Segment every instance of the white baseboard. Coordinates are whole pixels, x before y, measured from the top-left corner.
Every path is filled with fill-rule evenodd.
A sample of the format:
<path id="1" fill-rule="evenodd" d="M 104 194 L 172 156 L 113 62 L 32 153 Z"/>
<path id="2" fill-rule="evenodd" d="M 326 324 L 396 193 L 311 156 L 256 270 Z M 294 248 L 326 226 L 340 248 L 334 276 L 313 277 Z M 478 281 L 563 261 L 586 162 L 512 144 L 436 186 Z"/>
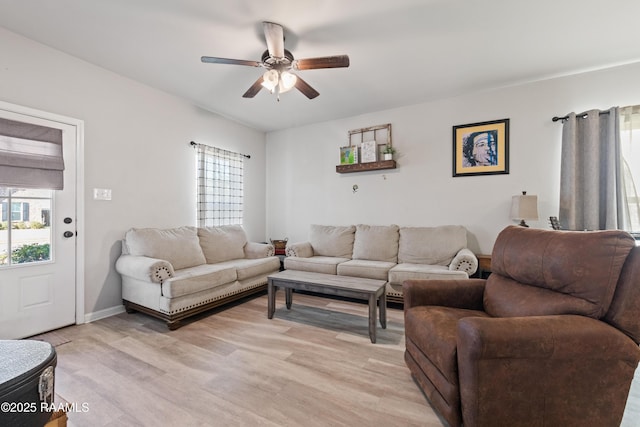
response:
<path id="1" fill-rule="evenodd" d="M 88 323 L 108 317 L 119 314 L 125 312 L 125 308 L 124 305 L 120 305 L 90 313 L 86 313 L 84 319 L 84 323 Z"/>

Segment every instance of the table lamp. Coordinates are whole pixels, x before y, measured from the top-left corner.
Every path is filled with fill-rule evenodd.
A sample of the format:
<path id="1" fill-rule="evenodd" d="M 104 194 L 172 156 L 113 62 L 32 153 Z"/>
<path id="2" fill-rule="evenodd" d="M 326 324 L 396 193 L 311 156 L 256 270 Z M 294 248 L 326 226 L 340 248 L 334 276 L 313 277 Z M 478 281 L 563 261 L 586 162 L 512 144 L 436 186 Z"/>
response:
<path id="1" fill-rule="evenodd" d="M 528 227 L 530 226 L 524 220 L 538 220 L 537 199 L 537 195 L 527 195 L 526 191 L 522 191 L 522 195 L 517 195 L 512 197 L 511 210 L 511 218 L 515 220 L 520 220 L 519 226 Z"/>

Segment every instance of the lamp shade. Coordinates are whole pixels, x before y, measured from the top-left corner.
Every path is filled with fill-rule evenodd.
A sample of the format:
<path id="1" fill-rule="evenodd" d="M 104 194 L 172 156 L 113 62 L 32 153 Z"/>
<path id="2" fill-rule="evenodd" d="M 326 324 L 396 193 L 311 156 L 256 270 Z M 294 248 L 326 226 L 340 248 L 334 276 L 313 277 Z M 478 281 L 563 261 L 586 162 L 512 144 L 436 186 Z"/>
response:
<path id="1" fill-rule="evenodd" d="M 521 220 L 520 225 L 527 226 L 524 220 L 538 220 L 537 197 L 536 195 L 527 195 L 524 190 L 522 195 L 517 195 L 512 197 L 511 210 L 510 218 L 516 220 Z"/>
<path id="2" fill-rule="evenodd" d="M 292 89 L 295 85 L 297 80 L 297 76 L 295 74 L 285 71 L 280 74 L 280 83 L 279 92 L 282 93 L 286 92 Z"/>
<path id="3" fill-rule="evenodd" d="M 263 79 L 262 86 L 264 87 L 272 93 L 275 88 L 279 82 L 279 75 L 277 71 L 275 70 L 268 70 L 270 71 L 266 71 L 263 75 Z"/>

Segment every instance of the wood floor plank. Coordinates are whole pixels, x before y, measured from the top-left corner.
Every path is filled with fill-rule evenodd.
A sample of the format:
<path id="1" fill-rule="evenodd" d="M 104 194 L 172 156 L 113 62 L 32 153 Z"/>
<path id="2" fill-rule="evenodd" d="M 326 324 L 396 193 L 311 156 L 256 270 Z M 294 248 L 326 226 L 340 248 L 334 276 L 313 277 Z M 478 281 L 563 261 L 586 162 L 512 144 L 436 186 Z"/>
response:
<path id="1" fill-rule="evenodd" d="M 366 304 L 295 292 L 291 311 L 285 308 L 283 291 L 277 293 L 275 318 L 267 319 L 267 296 L 263 294 L 200 316 L 176 331 L 169 331 L 163 322 L 142 314 L 122 314 L 87 324 L 64 328 L 38 337 L 57 344 L 56 399 L 78 404 L 87 403 L 89 411 L 69 412 L 68 426 L 157 426 L 161 425 L 200 426 L 350 426 L 417 426 L 438 427 L 446 424 L 436 414 L 413 380 L 404 362 L 404 334 L 402 310 L 396 307 L 387 309 L 387 329 L 377 328 L 377 344 L 371 344 L 368 334 L 368 309 Z M 634 388 L 630 405 L 637 413 L 639 394 Z"/>

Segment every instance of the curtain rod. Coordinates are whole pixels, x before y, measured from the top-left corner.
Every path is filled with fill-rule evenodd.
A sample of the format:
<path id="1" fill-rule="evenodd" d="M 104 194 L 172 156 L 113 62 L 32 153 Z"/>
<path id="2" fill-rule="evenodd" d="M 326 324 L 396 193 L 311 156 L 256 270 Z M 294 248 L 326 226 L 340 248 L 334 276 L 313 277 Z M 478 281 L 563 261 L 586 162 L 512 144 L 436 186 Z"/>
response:
<path id="1" fill-rule="evenodd" d="M 555 116 L 552 119 L 553 122 L 562 121 L 566 120 L 570 117 L 568 116 L 569 115 L 561 117 Z M 578 114 L 576 114 L 577 117 L 582 118 L 586 118 L 587 114 L 585 111 L 584 113 Z M 609 111 L 600 111 L 599 114 L 609 114 Z"/>
<path id="2" fill-rule="evenodd" d="M 248 159 L 252 158 L 251 157 L 250 155 L 239 153 L 235 153 L 241 155 Z M 195 143 L 197 142 L 192 141 L 191 140 L 190 144 L 193 148 L 194 147 L 199 144 Z M 201 145 L 205 145 L 207 144 L 203 144 Z M 229 150 L 225 150 L 223 151 L 227 151 Z M 211 147 L 214 148 L 216 147 Z"/>

